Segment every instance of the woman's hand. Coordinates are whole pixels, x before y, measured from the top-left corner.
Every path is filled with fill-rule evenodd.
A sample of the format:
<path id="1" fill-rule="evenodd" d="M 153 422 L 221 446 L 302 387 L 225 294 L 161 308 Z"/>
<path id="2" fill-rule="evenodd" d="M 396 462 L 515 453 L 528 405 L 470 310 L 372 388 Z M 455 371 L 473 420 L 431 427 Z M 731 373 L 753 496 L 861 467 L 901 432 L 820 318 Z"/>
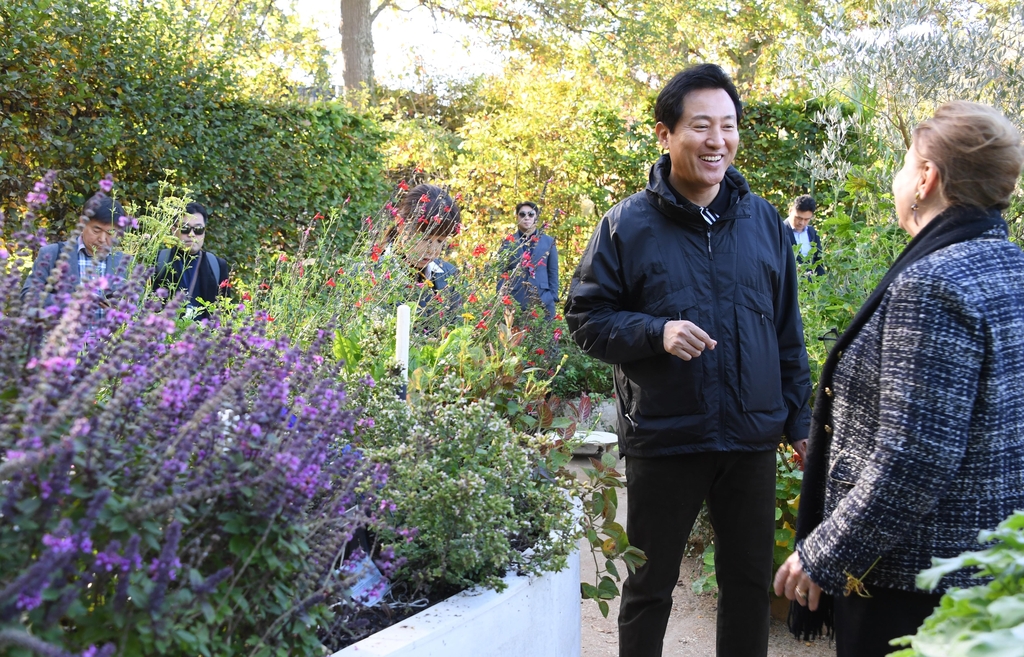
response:
<path id="1" fill-rule="evenodd" d="M 795 600 L 802 606 L 808 606 L 812 612 L 817 609 L 821 593 L 821 588 L 813 582 L 803 570 L 798 554 L 794 551 L 779 569 L 774 579 L 774 590 L 777 596 L 784 596 L 790 600 Z"/>

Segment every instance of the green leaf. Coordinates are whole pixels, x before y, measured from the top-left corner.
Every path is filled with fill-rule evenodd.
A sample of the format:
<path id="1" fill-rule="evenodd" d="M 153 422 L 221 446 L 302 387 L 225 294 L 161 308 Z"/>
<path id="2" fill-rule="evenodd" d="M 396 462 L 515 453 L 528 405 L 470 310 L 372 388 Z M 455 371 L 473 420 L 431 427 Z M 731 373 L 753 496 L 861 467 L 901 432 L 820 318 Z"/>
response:
<path id="1" fill-rule="evenodd" d="M 598 600 L 598 606 L 604 618 L 607 618 L 609 613 L 609 606 L 607 602 L 603 600 Z"/>

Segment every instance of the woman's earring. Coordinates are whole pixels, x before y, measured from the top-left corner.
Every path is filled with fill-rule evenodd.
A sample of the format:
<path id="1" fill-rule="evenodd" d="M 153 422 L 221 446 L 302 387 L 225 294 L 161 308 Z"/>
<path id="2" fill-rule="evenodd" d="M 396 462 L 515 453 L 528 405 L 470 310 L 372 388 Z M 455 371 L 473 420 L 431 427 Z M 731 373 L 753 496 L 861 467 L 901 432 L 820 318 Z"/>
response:
<path id="1" fill-rule="evenodd" d="M 915 225 L 919 222 L 918 218 L 917 211 L 919 207 L 918 203 L 920 200 L 920 194 L 915 192 L 915 201 L 912 205 L 911 208 L 913 212 L 913 220 Z"/>

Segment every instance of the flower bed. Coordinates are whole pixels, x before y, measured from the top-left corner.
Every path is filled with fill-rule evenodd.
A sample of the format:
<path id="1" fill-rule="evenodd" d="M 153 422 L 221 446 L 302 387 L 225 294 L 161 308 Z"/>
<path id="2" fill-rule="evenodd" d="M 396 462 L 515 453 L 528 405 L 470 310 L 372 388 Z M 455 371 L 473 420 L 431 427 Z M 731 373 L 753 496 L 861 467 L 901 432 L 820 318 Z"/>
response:
<path id="1" fill-rule="evenodd" d="M 578 657 L 581 645 L 579 583 L 579 552 L 571 556 L 567 565 L 561 572 L 548 572 L 529 577 L 510 574 L 503 577 L 503 591 L 478 587 L 462 592 L 372 636 L 335 653 L 333 657 L 365 656 L 370 657 L 449 657 L 453 655 L 473 655 L 477 657 L 506 657 L 510 655 L 530 655 L 534 657 Z"/>

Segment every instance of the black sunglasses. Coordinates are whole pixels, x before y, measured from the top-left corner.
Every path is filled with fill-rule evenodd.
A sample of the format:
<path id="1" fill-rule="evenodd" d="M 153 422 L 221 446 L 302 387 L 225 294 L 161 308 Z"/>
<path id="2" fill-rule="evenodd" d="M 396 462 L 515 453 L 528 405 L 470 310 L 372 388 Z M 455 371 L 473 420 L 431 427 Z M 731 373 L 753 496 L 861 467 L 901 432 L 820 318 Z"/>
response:
<path id="1" fill-rule="evenodd" d="M 518 217 L 523 218 L 529 217 L 536 216 L 536 213 L 532 211 L 527 211 L 523 210 L 518 212 Z"/>
<path id="2" fill-rule="evenodd" d="M 179 231 L 183 234 L 188 234 L 190 233 L 199 236 L 204 234 L 206 229 L 205 226 L 199 226 L 183 225 L 179 227 Z"/>

